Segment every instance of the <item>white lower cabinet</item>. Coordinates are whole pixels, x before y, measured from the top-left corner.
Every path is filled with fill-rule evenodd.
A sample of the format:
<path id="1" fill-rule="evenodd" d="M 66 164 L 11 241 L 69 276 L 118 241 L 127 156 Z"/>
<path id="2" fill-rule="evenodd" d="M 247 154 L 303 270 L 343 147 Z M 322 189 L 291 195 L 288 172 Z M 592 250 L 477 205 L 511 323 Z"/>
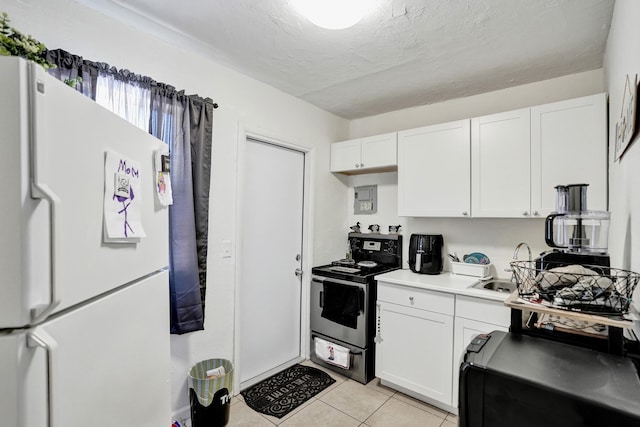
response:
<path id="1" fill-rule="evenodd" d="M 450 407 L 452 390 L 451 375 L 453 348 L 453 312 L 445 314 L 425 309 L 420 301 L 429 298 L 430 294 L 440 300 L 445 299 L 444 304 L 439 305 L 438 311 L 448 311 L 448 299 L 452 310 L 454 299 L 453 295 L 381 283 L 378 282 L 378 335 L 379 341 L 376 347 L 376 376 L 382 380 L 438 402 Z M 395 297 L 404 293 L 405 297 L 402 302 Z M 393 303 L 384 299 L 393 299 Z"/>
<path id="2" fill-rule="evenodd" d="M 452 406 L 457 407 L 458 403 L 459 375 L 459 368 L 467 346 L 471 341 L 473 337 L 479 334 L 485 334 L 496 330 L 507 331 L 510 323 L 510 309 L 502 302 L 476 298 L 460 295 L 456 295 L 456 315 L 454 325 L 454 340 L 452 382 Z"/>
<path id="3" fill-rule="evenodd" d="M 459 368 L 467 346 L 475 335 L 499 330 L 507 332 L 510 321 L 510 311 L 502 302 L 427 290 L 382 282 L 378 282 L 376 366 L 376 374 L 386 385 L 399 388 L 446 410 L 455 411 L 458 405 L 458 388 Z"/>

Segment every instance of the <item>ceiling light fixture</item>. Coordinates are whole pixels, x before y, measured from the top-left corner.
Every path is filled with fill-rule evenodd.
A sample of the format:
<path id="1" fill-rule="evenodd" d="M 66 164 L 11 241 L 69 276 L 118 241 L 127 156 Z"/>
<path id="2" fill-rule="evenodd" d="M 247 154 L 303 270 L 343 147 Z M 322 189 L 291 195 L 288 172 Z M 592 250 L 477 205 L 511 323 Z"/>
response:
<path id="1" fill-rule="evenodd" d="M 350 27 L 354 25 L 360 21 L 366 13 L 370 12 L 373 8 L 374 0 L 289 0 L 296 10 L 314 24 L 320 27 L 328 29 L 342 29 Z"/>

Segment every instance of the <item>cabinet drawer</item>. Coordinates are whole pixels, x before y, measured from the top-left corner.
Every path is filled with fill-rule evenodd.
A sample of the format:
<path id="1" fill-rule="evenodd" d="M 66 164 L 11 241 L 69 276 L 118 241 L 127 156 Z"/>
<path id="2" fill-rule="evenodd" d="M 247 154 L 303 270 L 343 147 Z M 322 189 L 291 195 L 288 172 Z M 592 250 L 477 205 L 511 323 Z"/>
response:
<path id="1" fill-rule="evenodd" d="M 510 326 L 510 309 L 501 302 L 458 295 L 456 297 L 456 317 L 459 317 L 493 324 L 506 327 Z"/>
<path id="2" fill-rule="evenodd" d="M 454 314 L 455 299 L 454 295 L 406 286 L 378 282 L 378 300 L 424 310 L 450 315 Z"/>

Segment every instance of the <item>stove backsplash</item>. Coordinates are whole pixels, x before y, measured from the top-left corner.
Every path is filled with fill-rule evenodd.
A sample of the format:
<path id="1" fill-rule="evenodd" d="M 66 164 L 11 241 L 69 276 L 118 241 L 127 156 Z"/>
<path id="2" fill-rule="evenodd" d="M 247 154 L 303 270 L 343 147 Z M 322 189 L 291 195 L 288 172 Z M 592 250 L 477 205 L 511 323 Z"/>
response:
<path id="1" fill-rule="evenodd" d="M 402 252 L 403 240 L 402 235 L 389 235 L 373 233 L 349 233 L 348 237 L 351 250 L 351 256 L 355 262 L 366 261 L 374 261 L 380 264 L 402 266 Z M 380 243 L 380 250 L 370 250 L 364 247 L 366 241 L 374 241 Z"/>
<path id="2" fill-rule="evenodd" d="M 354 215 L 352 209 L 346 209 L 347 222 L 349 226 L 360 222 L 362 231 L 372 224 L 379 224 L 383 235 L 387 235 L 388 225 L 401 225 L 401 233 L 404 237 L 402 247 L 402 268 L 408 269 L 408 247 L 410 234 L 442 234 L 444 238 L 443 254 L 456 252 L 461 259 L 464 254 L 475 252 L 481 252 L 488 255 L 493 265 L 493 276 L 509 279 L 512 273 L 504 271 L 512 260 L 515 247 L 521 241 L 527 242 L 531 248 L 533 257 L 537 257 L 540 253 L 549 249 L 544 240 L 544 219 L 465 218 L 435 218 L 401 217 L 397 216 L 397 172 L 367 174 L 350 176 L 348 180 L 349 187 L 373 184 L 378 184 L 378 213 L 371 215 Z M 445 254 L 443 270 L 450 271 L 451 267 L 450 261 Z M 526 251 L 520 251 L 520 257 L 526 257 Z M 353 200 L 347 200 L 347 206 L 352 206 Z M 345 239 L 349 229 L 347 225 L 345 229 Z M 353 190 L 347 193 L 352 197 Z"/>

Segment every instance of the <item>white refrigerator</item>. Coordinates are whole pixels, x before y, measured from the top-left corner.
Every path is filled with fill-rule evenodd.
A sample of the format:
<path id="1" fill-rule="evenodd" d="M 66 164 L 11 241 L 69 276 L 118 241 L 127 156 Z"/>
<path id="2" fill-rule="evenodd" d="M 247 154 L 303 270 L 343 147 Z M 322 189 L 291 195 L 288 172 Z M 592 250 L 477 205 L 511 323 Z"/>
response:
<path id="1" fill-rule="evenodd" d="M 1 182 L 0 235 L 0 425 L 10 427 L 92 427 L 120 425 L 158 427 L 171 425 L 168 278 L 168 211 L 156 201 L 154 178 L 154 151 L 163 146 L 162 142 L 125 121 L 46 73 L 39 65 L 18 58 L 0 57 L 0 178 Z M 106 152 L 110 150 L 138 162 L 140 186 L 136 201 L 140 221 L 146 235 L 131 243 L 104 243 L 105 187 L 113 184 L 105 172 Z"/>

